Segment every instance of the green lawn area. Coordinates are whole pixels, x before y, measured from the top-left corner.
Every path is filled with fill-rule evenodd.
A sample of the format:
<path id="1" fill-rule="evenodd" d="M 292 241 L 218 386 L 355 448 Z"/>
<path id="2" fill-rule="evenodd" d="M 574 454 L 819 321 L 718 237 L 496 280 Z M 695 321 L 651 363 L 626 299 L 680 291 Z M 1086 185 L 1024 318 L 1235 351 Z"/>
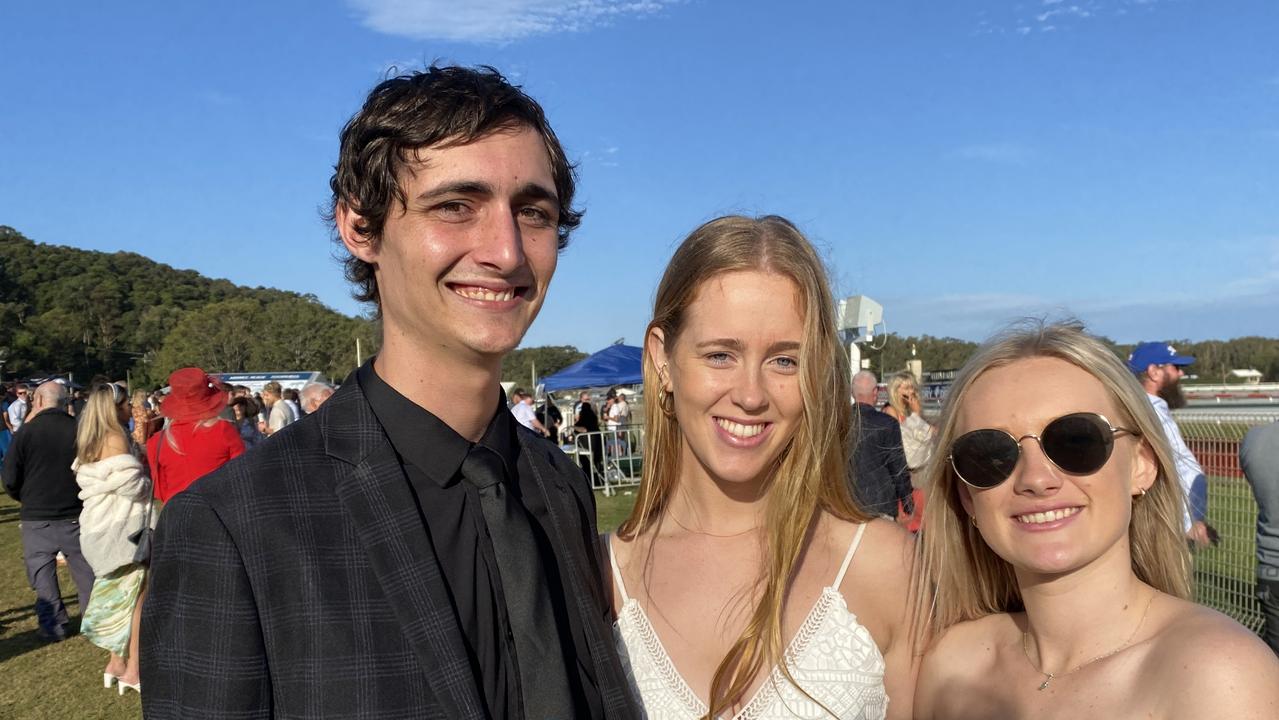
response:
<path id="1" fill-rule="evenodd" d="M 611 497 L 605 497 L 598 490 L 595 494 L 597 506 L 597 518 L 598 528 L 601 533 L 611 532 L 628 516 L 635 501 L 635 487 L 629 487 L 618 491 Z"/>
<path id="2" fill-rule="evenodd" d="M 123 698 L 101 687 L 101 675 L 108 654 L 77 635 L 57 644 L 47 644 L 38 637 L 33 605 L 34 595 L 26 580 L 18 522 L 18 505 L 0 492 L 0 718 L 20 720 L 66 720 L 71 718 L 90 720 L 136 719 L 141 717 L 140 697 L 131 691 Z M 634 500 L 633 490 L 625 490 L 609 498 L 597 493 L 597 516 L 601 532 L 612 530 L 626 517 Z M 73 582 L 65 568 L 59 568 L 59 579 L 74 627 L 80 614 Z"/>
<path id="3" fill-rule="evenodd" d="M 27 582 L 18 525 L 18 505 L 6 496 L 0 493 L 0 679 L 0 718 L 40 720 L 140 718 L 141 708 L 139 696 L 131 691 L 123 698 L 101 686 L 102 671 L 108 654 L 77 635 L 61 643 L 49 644 L 39 639 L 33 605 L 34 595 Z M 74 584 L 65 568 L 60 568 L 58 576 L 74 628 L 80 614 Z"/>
<path id="4" fill-rule="evenodd" d="M 1246 481 L 1240 478 L 1210 477 L 1208 522 L 1220 532 L 1219 545 L 1195 551 L 1195 600 L 1227 614 L 1256 632 L 1263 622 L 1255 600 L 1255 538 L 1256 506 Z"/>

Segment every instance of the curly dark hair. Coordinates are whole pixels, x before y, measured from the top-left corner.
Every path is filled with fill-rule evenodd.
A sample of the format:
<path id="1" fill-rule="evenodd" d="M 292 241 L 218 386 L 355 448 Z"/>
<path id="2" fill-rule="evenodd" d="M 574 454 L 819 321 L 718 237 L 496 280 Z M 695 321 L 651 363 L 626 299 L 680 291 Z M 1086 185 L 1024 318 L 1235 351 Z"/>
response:
<path id="1" fill-rule="evenodd" d="M 546 146 L 559 203 L 558 247 L 566 248 L 571 231 L 580 224 L 582 213 L 571 208 L 576 186 L 575 166 L 567 160 L 560 142 L 547 121 L 540 105 L 491 67 L 430 67 L 426 71 L 414 72 L 383 81 L 370 92 L 361 110 L 348 121 L 340 134 L 340 156 L 330 181 L 332 196 L 327 219 L 334 224 L 338 206 L 344 206 L 360 215 L 356 230 L 367 242 L 379 242 L 387 217 L 396 203 L 403 209 L 408 201 L 399 181 L 401 171 L 417 150 L 429 147 L 448 147 L 468 144 L 502 130 L 525 126 L 537 132 Z M 344 259 L 346 279 L 355 285 L 353 296 L 357 301 L 381 304 L 373 265 L 348 254 Z"/>

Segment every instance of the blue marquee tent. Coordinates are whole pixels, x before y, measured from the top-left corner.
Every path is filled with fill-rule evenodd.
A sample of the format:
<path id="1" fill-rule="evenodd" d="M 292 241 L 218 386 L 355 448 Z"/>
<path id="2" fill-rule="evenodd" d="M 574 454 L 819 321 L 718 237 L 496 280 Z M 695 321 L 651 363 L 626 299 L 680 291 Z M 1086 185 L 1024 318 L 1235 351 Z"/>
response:
<path id="1" fill-rule="evenodd" d="M 553 392 L 562 390 L 617 385 L 634 385 L 642 382 L 642 348 L 618 344 L 610 346 L 542 380 L 545 392 Z"/>

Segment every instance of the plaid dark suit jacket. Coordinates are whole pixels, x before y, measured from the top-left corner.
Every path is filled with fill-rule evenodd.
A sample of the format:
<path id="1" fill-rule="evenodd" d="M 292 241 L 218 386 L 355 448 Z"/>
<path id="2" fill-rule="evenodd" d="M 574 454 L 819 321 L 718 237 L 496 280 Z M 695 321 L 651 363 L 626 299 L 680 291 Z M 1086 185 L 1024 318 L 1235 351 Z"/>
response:
<path id="1" fill-rule="evenodd" d="M 390 444 L 353 378 L 314 414 L 284 429 L 254 450 L 200 480 L 170 501 L 159 518 L 141 632 L 143 707 L 146 718 L 378 718 L 483 718 L 485 714 L 450 601 L 407 481 Z M 593 496 L 579 469 L 553 445 L 522 431 L 519 440 L 548 503 L 549 525 L 575 625 L 585 634 L 590 656 L 578 659 L 598 687 L 607 718 L 638 717 L 615 651 L 599 579 Z"/>

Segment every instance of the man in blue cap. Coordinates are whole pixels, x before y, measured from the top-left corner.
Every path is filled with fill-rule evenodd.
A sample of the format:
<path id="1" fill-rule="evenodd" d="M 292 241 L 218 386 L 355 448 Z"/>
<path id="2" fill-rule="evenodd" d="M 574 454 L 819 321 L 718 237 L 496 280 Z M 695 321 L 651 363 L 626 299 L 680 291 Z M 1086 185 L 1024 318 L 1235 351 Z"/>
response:
<path id="1" fill-rule="evenodd" d="M 1195 357 L 1177 354 L 1174 347 L 1164 342 L 1144 342 L 1137 345 L 1128 358 L 1128 366 L 1143 387 L 1161 423 L 1173 453 L 1179 480 L 1190 501 L 1188 511 L 1183 518 L 1183 527 L 1188 538 L 1196 545 L 1207 545 L 1211 540 L 1211 532 L 1205 521 L 1207 506 L 1207 480 L 1201 465 L 1188 448 L 1170 410 L 1182 407 L 1187 404 L 1178 383 L 1185 374 L 1183 368 L 1194 363 Z"/>

